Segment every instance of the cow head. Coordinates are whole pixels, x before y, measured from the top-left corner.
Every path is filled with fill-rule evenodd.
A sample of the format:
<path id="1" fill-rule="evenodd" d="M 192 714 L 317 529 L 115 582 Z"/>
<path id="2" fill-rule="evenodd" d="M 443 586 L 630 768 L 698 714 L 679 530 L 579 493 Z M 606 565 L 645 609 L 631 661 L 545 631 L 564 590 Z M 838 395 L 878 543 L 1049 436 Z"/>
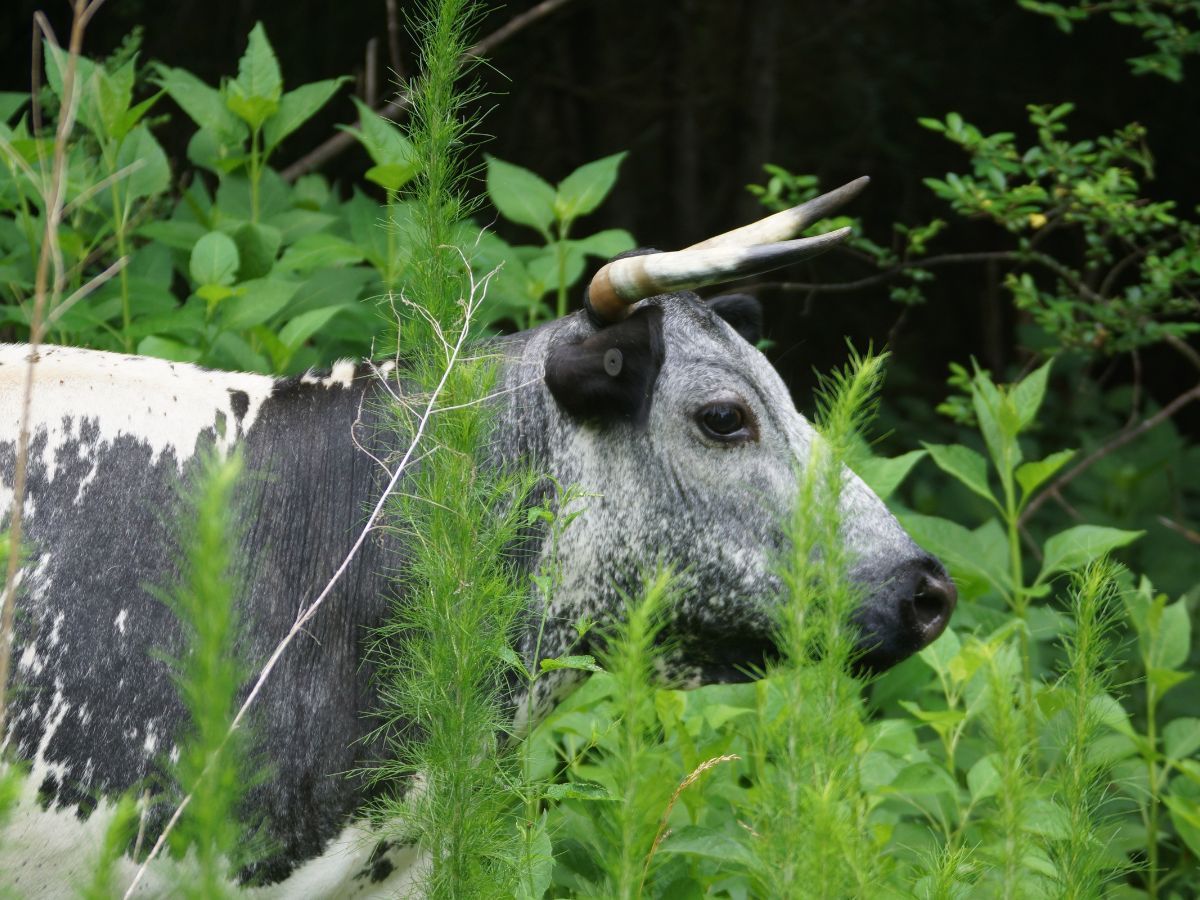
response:
<path id="1" fill-rule="evenodd" d="M 721 297 L 707 303 L 684 288 L 775 267 L 826 248 L 845 236 L 844 231 L 801 240 L 786 240 L 863 186 L 864 179 L 800 207 L 678 253 L 641 254 L 614 261 L 599 272 L 589 288 L 588 309 L 530 333 L 515 369 L 527 383 L 541 376 L 542 386 L 515 418 L 538 417 L 539 456 L 561 483 L 574 483 L 595 495 L 555 547 L 561 575 L 543 648 L 560 653 L 569 645 L 570 624 L 582 617 L 602 619 L 621 607 L 620 592 L 636 593 L 639 575 L 661 560 L 677 571 L 681 593 L 670 619 L 675 678 L 695 683 L 736 679 L 770 654 L 776 619 L 770 605 L 780 592 L 775 570 L 783 545 L 783 524 L 797 496 L 796 477 L 820 437 L 796 408 L 776 370 L 755 347 L 762 321 L 757 302 L 746 296 Z M 955 604 L 955 591 L 941 564 L 914 543 L 883 503 L 857 476 L 847 470 L 841 500 L 841 532 L 863 600 L 856 614 L 862 663 L 868 670 L 883 670 L 930 643 L 943 631 Z"/>

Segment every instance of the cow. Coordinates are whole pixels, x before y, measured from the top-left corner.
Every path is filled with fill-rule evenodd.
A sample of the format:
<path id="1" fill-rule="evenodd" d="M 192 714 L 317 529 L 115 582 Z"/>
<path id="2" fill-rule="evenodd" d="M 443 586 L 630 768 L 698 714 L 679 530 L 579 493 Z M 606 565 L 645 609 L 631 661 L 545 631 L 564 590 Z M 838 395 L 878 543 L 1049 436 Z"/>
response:
<path id="1" fill-rule="evenodd" d="M 179 485 L 195 475 L 206 452 L 240 450 L 252 480 L 237 509 L 247 559 L 241 584 L 242 655 L 263 661 L 342 560 L 382 483 L 377 457 L 389 448 L 371 445 L 381 392 L 406 390 L 402 369 L 339 363 L 326 373 L 279 378 L 90 350 L 47 346 L 38 349 L 24 518 L 27 556 L 22 560 L 5 748 L 30 764 L 24 801 L 0 842 L 1 871 L 22 897 L 57 896 L 73 883 L 68 861 L 86 866 L 121 793 L 162 780 L 187 720 L 164 658 L 181 651 L 180 626 L 154 589 L 171 583 L 178 556 Z M 637 253 L 610 261 L 591 279 L 583 310 L 495 343 L 502 364 L 491 464 L 523 463 L 591 494 L 582 513 L 557 541 L 559 580 L 541 653 L 581 652 L 568 625 L 583 617 L 610 622 L 645 569 L 664 559 L 679 573 L 678 598 L 668 618 L 674 682 L 697 684 L 742 678 L 770 652 L 782 520 L 795 497 L 797 475 L 818 439 L 769 361 L 756 349 L 762 310 L 744 294 L 704 301 L 690 289 L 781 266 L 834 245 L 846 230 L 805 238 L 793 237 L 863 187 L 860 182 L 682 251 Z M 246 804 L 267 833 L 268 855 L 241 874 L 258 896 L 394 896 L 415 852 L 378 841 L 359 814 L 369 788 L 346 775 L 379 758 L 376 684 L 363 642 L 386 617 L 392 570 L 404 567 L 405 547 L 383 536 L 366 542 L 317 615 L 285 653 L 252 711 L 256 745 L 266 757 L 264 781 L 251 787 Z M 865 483 L 846 470 L 841 501 L 843 537 L 863 599 L 857 614 L 863 665 L 881 671 L 931 642 L 943 631 L 955 604 L 955 589 L 939 562 L 919 548 Z M 11 504 L 18 418 L 29 347 L 0 347 L 0 505 Z M 534 540 L 521 559 L 532 569 L 548 549 Z M 164 808 L 147 822 L 149 839 L 164 826 Z"/>

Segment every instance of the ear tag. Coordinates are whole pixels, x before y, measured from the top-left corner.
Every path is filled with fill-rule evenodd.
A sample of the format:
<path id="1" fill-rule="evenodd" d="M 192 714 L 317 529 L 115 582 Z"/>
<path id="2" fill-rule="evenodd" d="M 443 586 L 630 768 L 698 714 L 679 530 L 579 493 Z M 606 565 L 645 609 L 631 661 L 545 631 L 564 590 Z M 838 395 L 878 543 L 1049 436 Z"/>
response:
<path id="1" fill-rule="evenodd" d="M 622 369 L 623 365 L 623 356 L 620 350 L 616 348 L 609 348 L 605 353 L 603 357 L 603 364 L 605 372 L 612 377 L 618 376 Z"/>

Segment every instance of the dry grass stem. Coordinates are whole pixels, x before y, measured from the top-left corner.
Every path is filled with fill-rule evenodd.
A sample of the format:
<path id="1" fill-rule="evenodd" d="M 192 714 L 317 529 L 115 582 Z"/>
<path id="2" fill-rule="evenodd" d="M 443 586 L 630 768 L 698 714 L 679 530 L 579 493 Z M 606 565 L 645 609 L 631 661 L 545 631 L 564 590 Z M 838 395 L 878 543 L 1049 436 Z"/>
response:
<path id="1" fill-rule="evenodd" d="M 681 781 L 673 793 L 661 817 L 651 848 L 646 857 L 639 887 L 639 893 L 644 884 L 654 856 L 661 845 L 669 835 L 668 820 L 673 809 L 683 792 L 697 783 L 703 775 L 717 766 L 731 761 L 740 760 L 742 756 L 735 754 L 726 754 L 703 761 Z"/>

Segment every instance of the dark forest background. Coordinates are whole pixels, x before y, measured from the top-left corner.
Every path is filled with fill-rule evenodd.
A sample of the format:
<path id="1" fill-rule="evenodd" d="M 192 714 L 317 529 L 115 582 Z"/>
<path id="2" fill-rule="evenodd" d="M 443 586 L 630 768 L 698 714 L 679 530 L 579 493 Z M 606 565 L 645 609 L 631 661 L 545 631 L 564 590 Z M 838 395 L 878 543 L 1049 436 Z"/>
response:
<path id="1" fill-rule="evenodd" d="M 636 2 L 629 0 L 573 0 L 498 46 L 478 73 L 486 93 L 483 150 L 557 180 L 582 163 L 621 150 L 630 151 L 614 194 L 588 222 L 598 228 L 627 227 L 642 245 L 674 249 L 764 214 L 745 185 L 762 179 L 764 162 L 819 176 L 825 188 L 867 173 L 874 181 L 851 211 L 864 217 L 868 235 L 886 244 L 893 221 L 920 223 L 947 212 L 921 179 L 967 168 L 963 152 L 915 121 L 956 111 L 986 132 L 1011 129 L 1027 144 L 1026 104 L 1072 101 L 1071 135 L 1090 138 L 1134 121 L 1145 124 L 1157 174 L 1148 191 L 1154 199 L 1175 199 L 1185 216 L 1200 199 L 1195 173 L 1199 80 L 1132 76 L 1124 60 L 1145 50 L 1137 32 L 1097 16 L 1068 35 L 1008 0 L 795 0 Z M 242 0 L 109 0 L 88 30 L 88 53 L 107 54 L 136 26 L 144 29 L 143 56 L 191 70 L 211 84 L 234 72 L 253 23 L 264 22 L 289 85 L 351 73 L 357 94 L 384 98 L 393 88 L 394 51 L 405 75 L 415 69 L 411 40 L 403 31 L 389 39 L 385 0 L 361 2 Z M 886 287 L 809 297 L 763 293 L 774 360 L 802 397 L 816 369 L 825 370 L 844 357 L 843 337 L 889 345 L 906 374 L 887 389 L 934 404 L 944 396 L 947 363 L 974 357 L 1001 375 L 1013 375 L 1022 361 L 1009 297 L 984 266 L 941 269 L 927 305 L 904 309 L 888 299 Z M 9 0 L 4 15 L 0 77 L 9 90 L 28 86 L 32 12 L 43 3 Z M 345 91 L 289 140 L 275 162 L 282 167 L 331 136 L 335 124 L 355 121 L 349 91 Z M 942 252 L 984 248 L 999 235 L 997 225 L 957 222 L 937 243 Z M 792 277 L 806 281 L 850 280 L 865 273 L 847 257 L 825 257 Z M 1188 373 L 1167 360 L 1148 369 L 1148 394 L 1165 403 Z M 369 163 L 357 144 L 320 169 L 349 184 Z M 485 36 L 535 3 L 517 2 L 493 8 L 478 32 Z M 170 154 L 181 158 L 192 126 L 176 113 L 175 128 L 159 132 Z M 1126 361 L 1096 361 L 1111 384 L 1129 377 Z M 66 3 L 45 10 L 61 35 L 66 32 Z M 1200 415 L 1193 410 L 1177 420 L 1185 432 L 1200 429 Z"/>

